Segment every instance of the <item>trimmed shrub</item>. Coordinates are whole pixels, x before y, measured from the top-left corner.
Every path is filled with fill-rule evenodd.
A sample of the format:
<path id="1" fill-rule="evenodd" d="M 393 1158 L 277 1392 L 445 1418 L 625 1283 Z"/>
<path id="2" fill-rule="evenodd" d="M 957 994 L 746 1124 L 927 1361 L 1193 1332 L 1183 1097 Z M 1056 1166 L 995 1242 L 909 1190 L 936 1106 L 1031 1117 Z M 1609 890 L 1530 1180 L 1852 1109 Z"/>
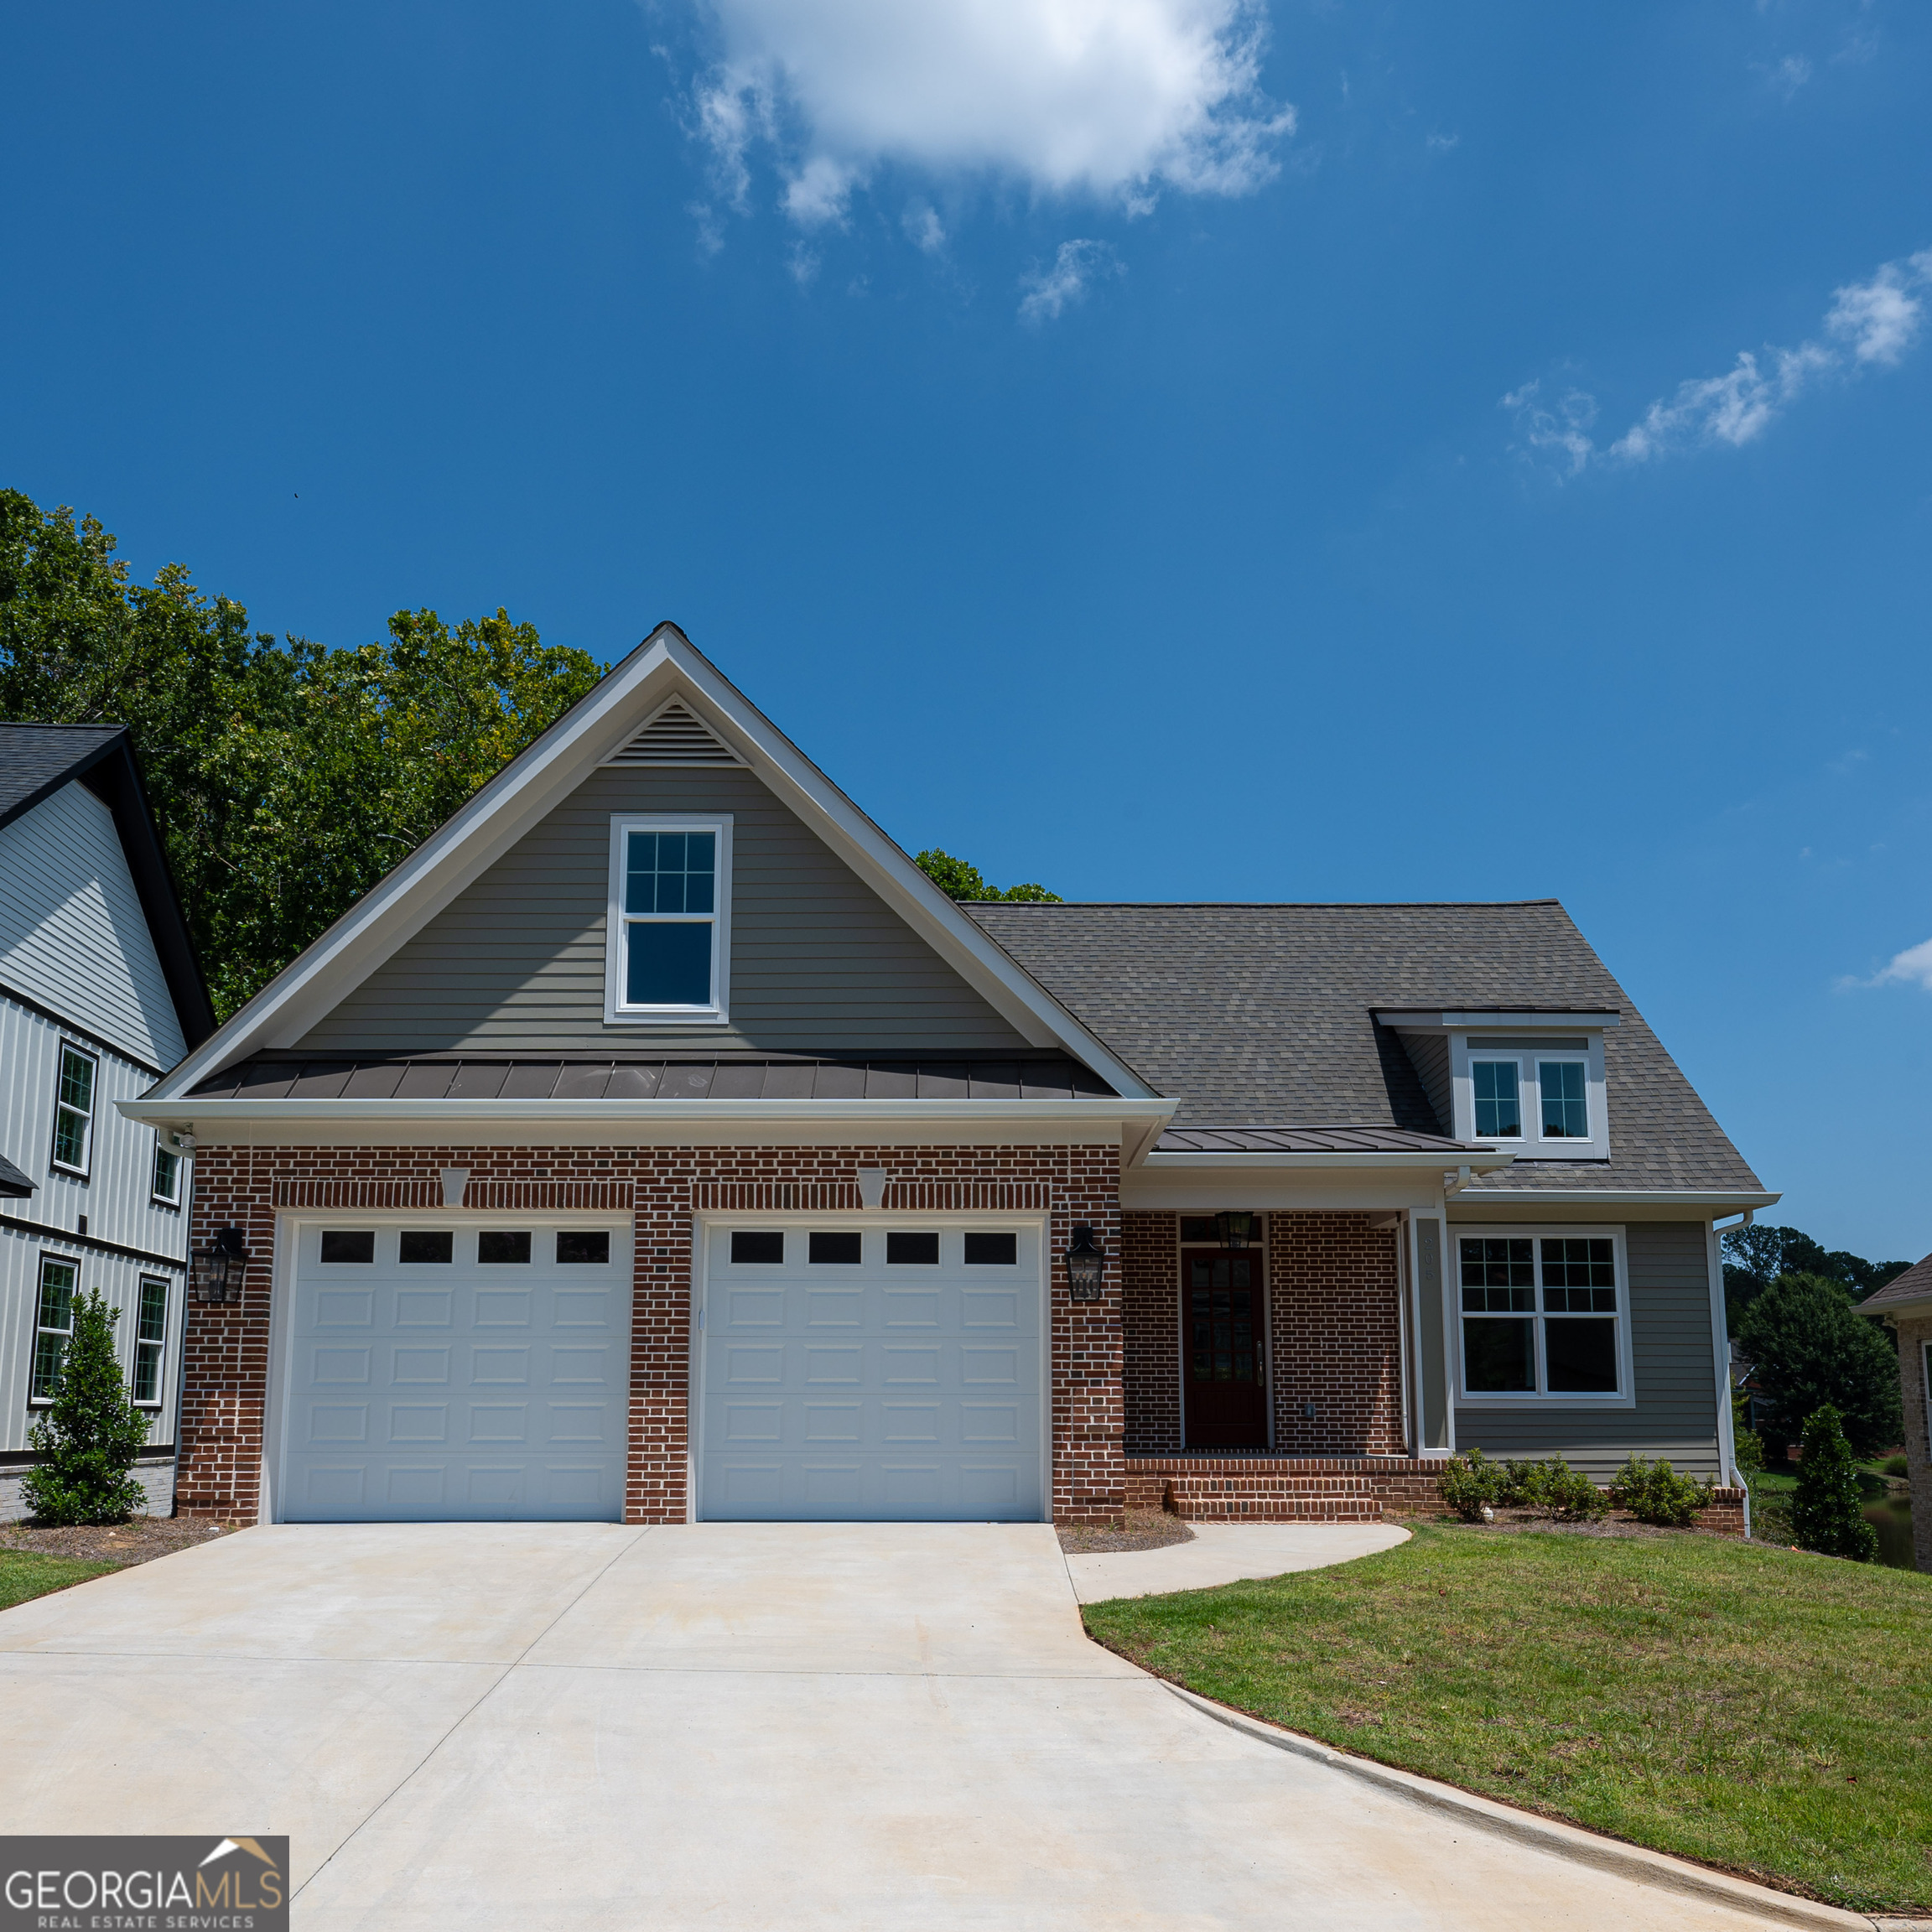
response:
<path id="1" fill-rule="evenodd" d="M 1876 1530 L 1862 1514 L 1862 1492 L 1857 1470 L 1836 1409 L 1827 1404 L 1810 1415 L 1804 1426 L 1797 1484 L 1789 1514 L 1794 1540 L 1804 1549 L 1861 1561 L 1875 1561 L 1879 1548 Z"/>
<path id="2" fill-rule="evenodd" d="M 1528 1508 L 1551 1519 L 1567 1522 L 1599 1519 L 1609 1512 L 1610 1500 L 1585 1473 L 1570 1467 L 1559 1455 L 1540 1462 L 1511 1462 L 1507 1464 L 1503 1499 L 1506 1503 Z"/>
<path id="3" fill-rule="evenodd" d="M 1504 1471 L 1486 1458 L 1479 1447 L 1473 1447 L 1465 1455 L 1452 1456 L 1443 1466 L 1436 1480 L 1441 1498 L 1465 1521 L 1481 1521 L 1484 1507 L 1495 1505 L 1504 1492 Z"/>
<path id="4" fill-rule="evenodd" d="M 55 1526 L 121 1523 L 143 1505 L 145 1493 L 130 1472 L 148 1436 L 149 1420 L 132 1400 L 114 1343 L 118 1314 L 96 1291 L 73 1301 L 73 1327 L 49 1408 L 29 1431 L 29 1445 L 44 1458 L 23 1479 L 22 1497 L 41 1522 Z"/>
<path id="5" fill-rule="evenodd" d="M 1699 1512 L 1714 1499 L 1715 1484 L 1676 1473 L 1668 1458 L 1653 1463 L 1641 1455 L 1633 1454 L 1614 1478 L 1608 1491 L 1612 1503 L 1647 1523 L 1660 1526 L 1690 1527 Z"/>

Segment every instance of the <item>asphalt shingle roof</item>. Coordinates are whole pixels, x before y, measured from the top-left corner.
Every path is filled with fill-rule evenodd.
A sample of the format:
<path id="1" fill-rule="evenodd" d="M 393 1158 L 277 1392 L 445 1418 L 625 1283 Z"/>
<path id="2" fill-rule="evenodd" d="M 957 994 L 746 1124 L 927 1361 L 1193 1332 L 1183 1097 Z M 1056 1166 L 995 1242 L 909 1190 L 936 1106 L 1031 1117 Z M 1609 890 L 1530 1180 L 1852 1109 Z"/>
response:
<path id="1" fill-rule="evenodd" d="M 1929 1255 L 1858 1304 L 1861 1312 L 1883 1313 L 1892 1308 L 1932 1300 L 1932 1255 Z"/>
<path id="2" fill-rule="evenodd" d="M 124 732 L 122 725 L 58 725 L 0 723 L 0 823 L 10 818 L 19 806 L 49 787 Z"/>
<path id="3" fill-rule="evenodd" d="M 35 1185 L 27 1175 L 3 1156 L 0 1156 L 0 1197 L 13 1198 L 23 1198 L 31 1195 L 35 1190 Z"/>
<path id="4" fill-rule="evenodd" d="M 1446 1135 L 1399 1036 L 1374 1021 L 1377 1010 L 1618 1010 L 1621 1023 L 1604 1036 L 1612 1156 L 1610 1162 L 1517 1162 L 1470 1188 L 1761 1190 L 1758 1182 L 1618 984 L 1556 901 L 1506 903 L 1354 905 L 984 903 L 963 908 L 1004 948 L 1158 1090 L 1183 1101 L 1175 1126 L 1317 1123 Z"/>

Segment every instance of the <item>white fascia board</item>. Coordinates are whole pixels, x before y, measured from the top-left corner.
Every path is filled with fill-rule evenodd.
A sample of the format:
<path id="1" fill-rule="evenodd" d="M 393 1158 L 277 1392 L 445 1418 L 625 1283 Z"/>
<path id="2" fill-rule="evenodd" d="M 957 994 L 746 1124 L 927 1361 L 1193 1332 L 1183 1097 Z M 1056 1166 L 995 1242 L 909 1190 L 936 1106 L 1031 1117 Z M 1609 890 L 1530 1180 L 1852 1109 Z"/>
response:
<path id="1" fill-rule="evenodd" d="M 1415 1152 L 1351 1151 L 1219 1153 L 1216 1152 L 1153 1152 L 1146 1156 L 1143 1167 L 1150 1172 L 1216 1170 L 1263 1176 L 1274 1170 L 1339 1171 L 1347 1169 L 1405 1170 L 1440 1176 L 1444 1171 L 1467 1166 L 1473 1171 L 1488 1172 L 1512 1165 L 1514 1154 L 1491 1150 L 1471 1150 L 1423 1156 Z"/>
<path id="2" fill-rule="evenodd" d="M 1421 1032 L 1456 1031 L 1564 1032 L 1579 1030 L 1609 1030 L 1619 1026 L 1620 1016 L 1617 1012 L 1600 1010 L 1580 1010 L 1566 1012 L 1516 1013 L 1379 1010 L 1374 1015 L 1378 1024 L 1394 1030 Z"/>
<path id="3" fill-rule="evenodd" d="M 1154 1098 L 1153 1089 L 1005 953 L 670 624 L 658 628 L 555 726 L 546 731 L 155 1088 L 156 1098 L 179 1098 L 209 1073 L 264 1047 L 288 1047 L 636 735 L 641 721 L 678 696 L 750 763 L 756 776 L 808 823 L 1033 1046 L 1061 1046 L 1124 1093 Z"/>
<path id="4" fill-rule="evenodd" d="M 1457 1213 L 1474 1212 L 1485 1203 L 1520 1206 L 1544 1203 L 1565 1206 L 1686 1207 L 1706 1211 L 1729 1212 L 1748 1208 L 1760 1208 L 1774 1205 L 1782 1198 L 1781 1193 L 1739 1191 L 1611 1189 L 1524 1190 L 1485 1187 L 1459 1193 L 1456 1198 Z"/>
<path id="5" fill-rule="evenodd" d="M 438 1100 L 169 1098 L 153 1094 L 116 1104 L 128 1119 L 189 1131 L 202 1144 L 480 1145 L 508 1139 L 542 1144 L 820 1144 L 845 1141 L 1116 1145 L 1137 1130 L 1160 1130 L 1176 1104 L 1165 1099 L 958 1101 L 942 1100 Z"/>
<path id="6" fill-rule="evenodd" d="M 807 823 L 950 965 L 1034 1046 L 1062 1046 L 1124 1094 L 1153 1098 L 1154 1089 L 989 937 L 911 860 L 900 848 L 714 667 L 688 646 L 688 673 L 705 699 L 730 721 L 729 730 L 741 752 L 750 750 L 753 770 L 776 796 Z"/>

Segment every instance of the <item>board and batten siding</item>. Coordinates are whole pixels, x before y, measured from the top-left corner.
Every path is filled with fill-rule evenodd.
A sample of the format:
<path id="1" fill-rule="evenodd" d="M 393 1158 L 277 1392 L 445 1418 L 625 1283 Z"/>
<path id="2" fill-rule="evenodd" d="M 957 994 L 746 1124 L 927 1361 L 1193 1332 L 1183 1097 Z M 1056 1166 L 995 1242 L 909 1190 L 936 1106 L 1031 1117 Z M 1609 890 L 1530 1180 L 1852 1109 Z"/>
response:
<path id="1" fill-rule="evenodd" d="M 1669 1460 L 1681 1472 L 1707 1478 L 1717 1473 L 1719 1454 L 1711 1294 L 1705 1223 L 1632 1223 L 1623 1228 L 1628 1261 L 1636 1401 L 1633 1407 L 1606 1410 L 1526 1405 L 1514 1410 L 1457 1403 L 1455 1436 L 1459 1449 L 1478 1446 L 1491 1457 L 1530 1458 L 1557 1454 L 1598 1480 L 1607 1479 L 1633 1452 Z"/>
<path id="2" fill-rule="evenodd" d="M 418 932 L 295 1044 L 314 1052 L 721 1049 L 935 1052 L 1024 1048 L 1027 1041 L 749 771 L 602 769 Z M 634 813 L 730 813 L 734 818 L 729 1025 L 687 1026 L 607 1025 L 603 1015 L 610 816 Z"/>
<path id="3" fill-rule="evenodd" d="M 172 1442 L 179 1377 L 190 1172 L 183 1168 L 181 1207 L 152 1200 L 155 1130 L 121 1117 L 112 1103 L 140 1096 L 153 1084 L 148 1070 L 0 994 L 0 1150 L 35 1184 L 31 1197 L 0 1200 L 0 1519 L 20 1513 L 16 1480 L 33 1415 L 28 1400 L 37 1324 L 41 1257 L 50 1254 L 75 1264 L 80 1291 L 98 1290 L 122 1312 L 116 1333 L 123 1369 L 132 1370 L 141 1277 L 165 1279 L 169 1285 L 161 1395 L 148 1438 L 156 1446 Z M 51 1161 L 60 1044 L 64 1036 L 94 1053 L 96 1063 L 95 1128 L 87 1177 L 54 1170 Z M 172 1498 L 170 1463 L 165 1471 L 142 1471 L 152 1505 L 165 1514 Z M 139 1251 L 135 1255 L 111 1254 L 75 1238 L 83 1215 L 91 1238 Z"/>
<path id="4" fill-rule="evenodd" d="M 185 1056 L 186 1045 L 109 807 L 78 782 L 73 781 L 0 831 L 0 985 L 10 986 L 157 1070 L 165 1071 Z"/>

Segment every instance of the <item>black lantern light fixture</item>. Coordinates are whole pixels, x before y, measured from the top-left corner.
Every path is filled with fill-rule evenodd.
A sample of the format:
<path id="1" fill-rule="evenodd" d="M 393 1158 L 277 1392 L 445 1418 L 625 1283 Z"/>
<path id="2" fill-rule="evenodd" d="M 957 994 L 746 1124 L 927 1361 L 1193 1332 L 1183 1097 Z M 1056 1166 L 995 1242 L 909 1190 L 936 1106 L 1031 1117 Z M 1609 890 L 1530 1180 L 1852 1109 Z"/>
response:
<path id="1" fill-rule="evenodd" d="M 190 1281 L 194 1300 L 206 1306 L 233 1305 L 241 1302 L 243 1279 L 251 1256 L 240 1230 L 231 1225 L 223 1228 L 208 1247 L 193 1249 L 190 1259 Z"/>
<path id="2" fill-rule="evenodd" d="M 1218 1234 L 1223 1248 L 1233 1249 L 1245 1249 L 1252 1238 L 1254 1215 L 1247 1212 L 1221 1211 L 1215 1217 Z"/>
<path id="3" fill-rule="evenodd" d="M 1090 1225 L 1083 1223 L 1074 1226 L 1072 1240 L 1065 1256 L 1070 1297 L 1075 1301 L 1093 1301 L 1101 1298 L 1105 1254 L 1095 1243 Z"/>

